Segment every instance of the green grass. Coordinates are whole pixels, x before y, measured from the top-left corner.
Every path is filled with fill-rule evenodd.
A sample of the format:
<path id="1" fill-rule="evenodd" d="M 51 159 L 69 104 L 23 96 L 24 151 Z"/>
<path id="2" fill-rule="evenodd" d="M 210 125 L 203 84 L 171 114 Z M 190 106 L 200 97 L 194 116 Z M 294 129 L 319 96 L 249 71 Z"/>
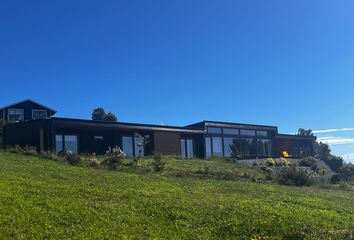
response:
<path id="1" fill-rule="evenodd" d="M 228 162 L 204 161 L 199 160 L 187 161 L 168 159 L 166 170 L 160 173 L 149 173 L 130 170 L 112 171 L 101 169 L 93 169 L 82 166 L 75 167 L 59 162 L 15 154 L 0 152 L 0 239 L 249 239 L 253 236 L 269 236 L 273 239 L 301 239 L 306 237 L 310 239 L 350 239 L 350 230 L 354 230 L 354 192 L 329 189 L 288 187 L 267 183 L 255 183 L 244 179 L 232 181 L 209 179 L 200 179 L 193 177 L 174 177 L 175 172 L 197 172 L 201 169 L 209 168 L 213 171 L 232 171 L 263 177 L 260 172 Z M 149 160 L 143 160 L 143 165 Z"/>

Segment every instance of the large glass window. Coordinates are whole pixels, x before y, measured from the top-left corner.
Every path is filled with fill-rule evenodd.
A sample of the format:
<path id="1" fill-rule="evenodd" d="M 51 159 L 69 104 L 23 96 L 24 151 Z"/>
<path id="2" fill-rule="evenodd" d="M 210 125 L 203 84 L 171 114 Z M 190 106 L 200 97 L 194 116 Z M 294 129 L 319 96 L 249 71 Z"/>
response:
<path id="1" fill-rule="evenodd" d="M 36 120 L 37 119 L 43 119 L 47 118 L 47 110 L 32 110 L 32 119 Z"/>
<path id="2" fill-rule="evenodd" d="M 123 136 L 122 139 L 122 145 L 123 151 L 127 156 L 132 157 L 133 157 L 133 137 L 131 136 Z"/>
<path id="3" fill-rule="evenodd" d="M 272 154 L 272 144 L 271 140 L 264 139 L 260 139 L 259 141 L 258 139 L 258 156 L 271 156 Z"/>
<path id="4" fill-rule="evenodd" d="M 59 154 L 62 150 L 63 152 L 63 135 L 56 135 L 55 138 L 56 145 L 55 146 L 56 150 L 56 154 Z"/>
<path id="5" fill-rule="evenodd" d="M 221 134 L 222 132 L 221 133 L 221 128 L 209 127 L 207 128 L 208 132 L 208 133 L 217 134 Z"/>
<path id="6" fill-rule="evenodd" d="M 77 136 L 71 135 L 64 135 L 64 146 L 65 150 L 68 150 L 75 154 L 78 154 L 78 145 Z"/>
<path id="7" fill-rule="evenodd" d="M 191 139 L 181 139 L 181 156 L 183 159 L 188 158 L 193 158 L 194 156 L 194 149 L 193 140 Z"/>
<path id="8" fill-rule="evenodd" d="M 186 140 L 184 139 L 179 140 L 181 141 L 181 158 L 184 159 L 186 158 Z"/>
<path id="9" fill-rule="evenodd" d="M 78 137 L 74 135 L 55 135 L 55 146 L 56 154 L 58 154 L 63 151 L 66 150 L 70 151 L 75 154 L 78 154 Z"/>
<path id="10" fill-rule="evenodd" d="M 268 135 L 268 131 L 257 131 L 257 136 L 263 137 L 267 137 Z"/>
<path id="11" fill-rule="evenodd" d="M 8 109 L 8 121 L 13 122 L 19 121 L 23 121 L 24 119 L 24 110 L 22 109 Z"/>
<path id="12" fill-rule="evenodd" d="M 221 157 L 223 156 L 222 141 L 221 137 L 212 137 L 212 145 L 213 153 L 212 155 L 216 157 Z"/>
<path id="13" fill-rule="evenodd" d="M 206 137 L 205 140 L 205 150 L 206 158 L 211 158 L 212 154 L 211 142 L 211 138 L 210 137 Z"/>
<path id="14" fill-rule="evenodd" d="M 241 153 L 240 148 L 240 140 L 236 138 L 224 138 L 224 157 L 236 157 L 240 156 Z"/>
<path id="15" fill-rule="evenodd" d="M 231 135 L 239 135 L 239 129 L 224 128 L 223 131 L 224 134 Z"/>
<path id="16" fill-rule="evenodd" d="M 240 133 L 242 134 L 240 135 L 247 136 L 256 136 L 256 131 L 255 130 L 243 129 L 242 129 Z"/>
<path id="17" fill-rule="evenodd" d="M 256 156 L 257 154 L 257 140 L 255 139 L 241 139 L 241 152 L 243 156 Z"/>

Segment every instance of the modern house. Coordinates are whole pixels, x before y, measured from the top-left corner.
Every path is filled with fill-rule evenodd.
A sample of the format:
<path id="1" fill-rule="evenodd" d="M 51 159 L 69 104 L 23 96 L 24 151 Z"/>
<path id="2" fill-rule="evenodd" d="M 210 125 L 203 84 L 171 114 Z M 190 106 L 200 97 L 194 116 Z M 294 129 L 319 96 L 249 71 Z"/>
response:
<path id="1" fill-rule="evenodd" d="M 38 150 L 51 151 L 58 153 L 64 150 L 70 150 L 75 153 L 92 153 L 103 154 L 110 147 L 119 146 L 129 156 L 135 156 L 139 154 L 138 147 L 137 134 L 149 136 L 150 141 L 143 146 L 142 155 L 150 155 L 156 152 L 166 155 L 180 156 L 182 158 L 190 158 L 194 157 L 203 158 L 236 156 L 241 158 L 281 157 L 284 150 L 294 157 L 313 155 L 315 137 L 307 137 L 292 135 L 279 134 L 276 126 L 244 124 L 210 121 L 204 121 L 183 127 L 117 122 L 110 122 L 52 117 L 56 111 L 29 100 L 17 104 L 2 108 L 8 120 L 16 120 L 16 122 L 4 126 L 4 145 L 12 146 L 17 145 L 24 146 L 29 145 L 36 146 Z M 37 113 L 33 113 L 38 109 L 47 110 L 46 118 L 43 112 L 40 118 Z M 28 117 L 27 112 L 32 112 L 32 117 Z M 21 110 L 16 113 L 12 110 Z"/>

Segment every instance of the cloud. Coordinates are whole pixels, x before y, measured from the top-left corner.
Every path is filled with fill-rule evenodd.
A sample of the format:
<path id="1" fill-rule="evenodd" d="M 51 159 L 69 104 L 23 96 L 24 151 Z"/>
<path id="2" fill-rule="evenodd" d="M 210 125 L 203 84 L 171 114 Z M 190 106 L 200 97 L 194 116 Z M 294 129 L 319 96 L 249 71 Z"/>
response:
<path id="1" fill-rule="evenodd" d="M 313 133 L 331 133 L 335 132 L 350 131 L 354 131 L 354 128 L 340 128 L 336 129 L 330 129 L 318 130 L 314 130 Z"/>
<path id="2" fill-rule="evenodd" d="M 337 145 L 350 144 L 354 144 L 354 138 L 349 138 L 333 137 L 321 137 L 323 138 L 318 138 L 318 141 L 324 142 L 329 144 L 332 145 Z"/>

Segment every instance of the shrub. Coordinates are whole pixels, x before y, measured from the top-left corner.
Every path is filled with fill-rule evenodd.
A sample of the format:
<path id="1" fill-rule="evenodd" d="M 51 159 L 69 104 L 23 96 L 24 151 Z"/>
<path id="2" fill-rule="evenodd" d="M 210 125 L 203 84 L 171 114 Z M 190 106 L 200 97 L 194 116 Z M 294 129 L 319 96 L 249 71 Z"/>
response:
<path id="1" fill-rule="evenodd" d="M 290 164 L 288 160 L 282 157 L 277 159 L 276 158 L 275 165 L 275 166 L 284 167 L 289 166 Z"/>
<path id="2" fill-rule="evenodd" d="M 266 166 L 271 167 L 275 166 L 275 162 L 273 158 L 269 158 L 265 160 L 264 163 Z"/>
<path id="3" fill-rule="evenodd" d="M 338 172 L 341 176 L 343 180 L 348 181 L 354 177 L 354 166 L 347 165 L 347 166 L 342 167 L 338 169 Z"/>
<path id="4" fill-rule="evenodd" d="M 312 168 L 316 166 L 317 168 L 317 163 L 315 159 L 312 157 L 306 157 L 302 159 L 299 162 L 299 166 L 307 167 L 311 167 Z"/>
<path id="5" fill-rule="evenodd" d="M 111 170 L 115 170 L 121 165 L 122 161 L 122 159 L 127 155 L 117 146 L 113 148 L 109 147 L 107 151 L 106 152 L 105 157 L 101 163 L 101 164 L 105 166 L 109 169 Z"/>
<path id="6" fill-rule="evenodd" d="M 60 158 L 61 157 L 63 157 L 66 162 L 72 165 L 76 165 L 80 163 L 81 161 L 81 160 L 80 156 L 74 153 L 73 154 L 70 150 L 66 150 L 59 153 Z"/>
<path id="7" fill-rule="evenodd" d="M 335 174 L 331 177 L 330 182 L 332 184 L 336 184 L 340 183 L 342 179 L 340 174 L 337 173 Z"/>
<path id="8" fill-rule="evenodd" d="M 314 180 L 313 176 L 309 173 L 305 171 L 299 169 L 295 167 L 287 167 L 282 169 L 282 170 L 278 176 L 278 182 L 283 185 L 302 186 L 310 186 L 314 184 Z"/>
<path id="9" fill-rule="evenodd" d="M 162 158 L 161 154 L 157 153 L 155 153 L 153 157 L 153 163 L 152 163 L 154 171 L 157 172 L 161 171 L 163 170 L 165 166 L 164 162 L 162 162 Z"/>

